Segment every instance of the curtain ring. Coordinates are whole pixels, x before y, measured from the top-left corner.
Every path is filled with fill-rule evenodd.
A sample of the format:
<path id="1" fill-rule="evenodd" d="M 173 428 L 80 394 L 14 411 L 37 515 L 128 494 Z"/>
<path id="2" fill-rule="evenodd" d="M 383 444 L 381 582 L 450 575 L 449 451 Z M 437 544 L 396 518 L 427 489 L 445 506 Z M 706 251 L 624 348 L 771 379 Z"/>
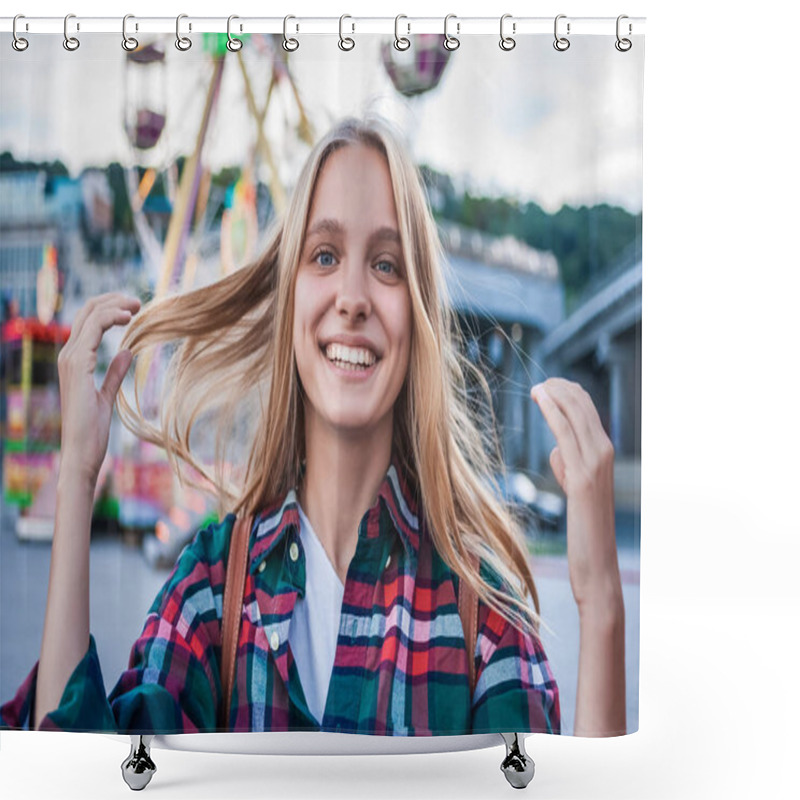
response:
<path id="1" fill-rule="evenodd" d="M 190 49 L 192 45 L 192 41 L 189 37 L 180 35 L 180 22 L 182 18 L 187 18 L 189 15 L 185 14 L 179 14 L 176 19 L 176 38 L 175 45 L 178 50 L 184 52 Z M 189 28 L 191 31 L 191 24 Z"/>
<path id="2" fill-rule="evenodd" d="M 17 35 L 17 20 L 21 18 L 25 19 L 24 15 L 19 14 L 14 17 L 12 25 L 12 34 L 13 32 L 12 46 L 16 51 L 21 52 L 25 50 L 29 45 L 28 40 Z"/>
<path id="3" fill-rule="evenodd" d="M 558 33 L 558 23 L 561 18 L 566 19 L 566 15 L 560 14 L 555 17 L 554 28 L 554 32 L 555 40 L 553 44 L 555 49 L 561 52 L 566 51 L 570 46 L 570 41 L 565 37 L 560 37 Z M 570 32 L 570 23 L 567 21 L 567 36 Z"/>
<path id="4" fill-rule="evenodd" d="M 405 51 L 412 45 L 409 38 L 399 36 L 398 27 L 399 20 L 402 18 L 407 19 L 406 15 L 402 14 L 395 17 L 395 34 L 394 47 L 399 51 Z M 407 23 L 408 31 L 410 34 L 410 24 Z"/>
<path id="5" fill-rule="evenodd" d="M 617 18 L 616 25 L 616 37 L 615 48 L 621 52 L 626 52 L 631 49 L 632 43 L 630 39 L 620 37 L 620 23 L 622 19 L 628 19 L 628 15 L 621 15 Z M 628 23 L 628 30 L 629 36 L 632 32 L 632 27 L 630 23 Z"/>
<path id="6" fill-rule="evenodd" d="M 352 19 L 351 15 L 345 14 L 340 17 L 339 24 L 339 40 L 338 45 L 341 50 L 345 51 L 349 51 L 353 49 L 355 45 L 355 41 L 350 37 L 343 37 L 343 22 L 345 18 Z M 352 32 L 355 33 L 355 23 L 352 23 Z"/>
<path id="7" fill-rule="evenodd" d="M 291 15 L 287 15 L 284 19 L 283 30 L 283 40 L 282 45 L 284 50 L 287 51 L 292 52 L 298 49 L 299 45 L 299 41 L 295 38 L 289 38 L 287 35 L 287 23 L 289 19 L 295 19 L 297 18 Z"/>
<path id="8" fill-rule="evenodd" d="M 228 40 L 226 44 L 227 49 L 232 52 L 237 52 L 242 49 L 243 41 L 236 37 L 232 36 L 231 31 L 231 20 L 240 18 L 236 15 L 232 15 L 228 17 L 227 26 L 227 36 Z"/>
<path id="9" fill-rule="evenodd" d="M 123 49 L 129 52 L 135 50 L 139 44 L 136 38 L 128 36 L 126 28 L 128 19 L 135 17 L 131 14 L 127 14 L 123 17 L 122 30 L 122 41 L 121 45 Z"/>
<path id="10" fill-rule="evenodd" d="M 447 50 L 452 51 L 456 50 L 460 45 L 460 40 L 457 38 L 449 35 L 448 30 L 448 22 L 450 18 L 457 18 L 456 14 L 449 14 L 445 17 L 444 28 L 444 36 L 443 45 Z M 460 23 L 457 23 L 457 32 L 460 32 Z"/>
<path id="11" fill-rule="evenodd" d="M 77 50 L 81 42 L 75 37 L 68 36 L 68 20 L 71 18 L 75 18 L 76 14 L 67 14 L 64 19 L 64 37 L 63 46 L 66 50 L 71 51 Z"/>
<path id="12" fill-rule="evenodd" d="M 505 19 L 513 17 L 511 14 L 505 14 L 501 17 L 500 24 L 500 39 L 499 46 L 502 50 L 507 51 L 513 50 L 516 45 L 516 42 L 514 38 L 509 36 L 505 36 L 503 31 Z M 516 24 L 512 22 L 512 32 L 516 33 Z"/>

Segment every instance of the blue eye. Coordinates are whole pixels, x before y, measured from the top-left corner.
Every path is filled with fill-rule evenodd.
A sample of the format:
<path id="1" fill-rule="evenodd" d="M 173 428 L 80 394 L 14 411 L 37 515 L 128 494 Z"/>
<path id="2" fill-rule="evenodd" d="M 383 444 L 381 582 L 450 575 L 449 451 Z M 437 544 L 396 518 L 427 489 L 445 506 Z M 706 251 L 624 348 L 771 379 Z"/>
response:
<path id="1" fill-rule="evenodd" d="M 324 256 L 328 256 L 333 258 L 333 254 L 327 250 L 321 250 L 316 255 L 314 260 L 317 261 L 320 257 Z M 330 266 L 333 264 L 331 263 L 327 264 L 322 264 L 322 266 Z"/>
<path id="2" fill-rule="evenodd" d="M 335 261 L 335 256 L 330 250 L 322 249 L 315 254 L 313 261 L 320 263 L 320 266 L 326 267 L 333 266 L 333 261 Z M 383 265 L 387 265 L 390 270 L 378 270 L 387 275 L 391 275 L 393 270 L 397 274 L 397 269 L 391 260 L 383 260 L 377 263 L 377 266 Z M 332 261 L 327 263 L 320 262 L 321 257 L 328 257 L 332 259 Z"/>

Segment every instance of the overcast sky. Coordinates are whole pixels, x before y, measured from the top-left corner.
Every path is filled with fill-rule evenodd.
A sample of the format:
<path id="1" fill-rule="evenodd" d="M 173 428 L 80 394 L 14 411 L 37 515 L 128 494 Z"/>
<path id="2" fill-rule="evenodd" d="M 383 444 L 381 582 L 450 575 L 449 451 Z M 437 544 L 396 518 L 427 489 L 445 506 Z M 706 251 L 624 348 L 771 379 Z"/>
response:
<path id="1" fill-rule="evenodd" d="M 608 202 L 638 213 L 642 205 L 641 144 L 643 48 L 620 54 L 613 47 L 614 36 L 576 36 L 568 52 L 556 53 L 549 36 L 525 36 L 510 53 L 499 50 L 497 35 L 466 36 L 451 57 L 438 88 L 409 100 L 396 93 L 378 57 L 383 36 L 360 36 L 353 51 L 340 52 L 334 36 L 307 36 L 288 58 L 307 112 L 320 136 L 333 118 L 373 107 L 404 125 L 418 161 L 427 163 L 489 193 L 500 193 L 537 202 L 551 212 L 563 206 Z M 114 159 L 128 164 L 132 157 L 121 123 L 126 109 L 134 105 L 119 34 L 87 34 L 74 54 L 63 50 L 61 35 L 39 35 L 25 53 L 14 52 L 8 35 L 0 36 L 0 150 L 11 150 L 18 159 L 61 159 L 74 174 L 86 165 L 103 165 Z M 186 153 L 192 150 L 211 69 L 198 37 L 190 50 L 182 54 L 173 47 L 174 36 L 166 36 L 166 67 L 161 74 L 161 90 L 167 113 L 166 154 Z M 218 112 L 209 135 L 207 157 L 213 168 L 242 162 L 255 139 L 255 123 L 247 113 L 241 72 L 235 57 L 226 61 Z M 265 126 L 277 156 L 289 176 L 306 154 L 292 142 L 286 120 L 296 117 L 293 96 L 287 91 L 274 99 Z M 246 63 L 259 100 L 265 96 L 269 71 L 269 57 L 251 40 L 245 46 Z"/>

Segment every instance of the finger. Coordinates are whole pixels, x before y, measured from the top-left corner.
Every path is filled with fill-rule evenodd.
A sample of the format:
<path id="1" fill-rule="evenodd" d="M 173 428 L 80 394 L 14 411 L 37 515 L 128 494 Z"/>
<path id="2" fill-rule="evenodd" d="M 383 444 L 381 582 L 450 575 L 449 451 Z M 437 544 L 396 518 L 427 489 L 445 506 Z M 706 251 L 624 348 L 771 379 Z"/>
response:
<path id="1" fill-rule="evenodd" d="M 550 454 L 549 461 L 554 474 L 561 488 L 566 492 L 566 471 L 562 455 L 558 447 L 554 447 Z"/>
<path id="2" fill-rule="evenodd" d="M 598 436 L 595 426 L 599 426 L 602 432 L 600 420 L 588 395 L 579 384 L 559 378 L 550 378 L 545 383 L 545 387 L 552 397 L 574 430 L 580 452 L 585 460 L 596 447 Z"/>
<path id="3" fill-rule="evenodd" d="M 86 321 L 76 343 L 76 347 L 96 351 L 99 346 L 104 332 L 114 325 L 124 325 L 131 321 L 132 315 L 130 310 L 116 306 L 97 308 Z"/>
<path id="4" fill-rule="evenodd" d="M 593 446 L 596 452 L 601 452 L 610 445 L 610 439 L 603 425 L 596 407 L 589 393 L 582 389 L 577 394 L 579 402 L 583 404 L 585 410 L 586 418 L 589 421 Z"/>
<path id="5" fill-rule="evenodd" d="M 88 299 L 78 312 L 72 323 L 69 337 L 63 348 L 69 352 L 74 348 L 81 346 L 80 341 L 83 332 L 87 321 L 96 310 L 116 301 L 118 303 L 122 303 L 125 298 L 134 299 L 122 294 L 114 292 L 115 293 L 107 293 L 95 296 Z"/>
<path id="6" fill-rule="evenodd" d="M 94 310 L 110 304 L 116 304 L 120 307 L 126 308 L 130 308 L 132 313 L 138 310 L 141 302 L 138 298 L 119 292 L 112 292 L 95 296 L 88 299 L 78 312 L 72 324 L 71 329 L 70 339 L 77 340 L 80 335 L 87 320 Z"/>
<path id="7" fill-rule="evenodd" d="M 97 297 L 91 297 L 80 308 L 72 322 L 70 328 L 70 334 L 65 344 L 64 349 L 70 348 L 74 345 L 80 334 L 86 319 L 99 298 Z"/>
<path id="8" fill-rule="evenodd" d="M 557 444 L 566 463 L 579 463 L 581 455 L 574 431 L 568 420 L 543 384 L 539 384 L 531 388 L 531 396 L 538 405 L 548 425 L 555 436 Z"/>
<path id="9" fill-rule="evenodd" d="M 100 391 L 110 405 L 114 402 L 117 393 L 132 361 L 133 356 L 130 350 L 121 350 L 114 358 L 109 366 Z"/>
<path id="10" fill-rule="evenodd" d="M 588 442 L 594 453 L 601 453 L 609 446 L 610 440 L 604 428 L 596 407 L 590 395 L 580 384 L 564 381 L 571 389 L 572 396 L 577 404 L 582 408 L 585 420 L 588 426 L 587 437 L 584 441 Z"/>

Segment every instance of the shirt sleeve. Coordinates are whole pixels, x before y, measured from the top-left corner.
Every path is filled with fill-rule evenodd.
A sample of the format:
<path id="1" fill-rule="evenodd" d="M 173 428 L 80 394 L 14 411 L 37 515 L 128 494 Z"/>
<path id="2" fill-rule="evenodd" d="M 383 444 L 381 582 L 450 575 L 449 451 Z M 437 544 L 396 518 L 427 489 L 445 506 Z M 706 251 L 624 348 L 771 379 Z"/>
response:
<path id="1" fill-rule="evenodd" d="M 93 636 L 86 654 L 69 679 L 58 708 L 44 718 L 40 729 L 80 731 L 106 730 L 121 733 L 178 733 L 216 730 L 217 708 L 220 691 L 219 667 L 221 610 L 225 571 L 224 560 L 234 517 L 229 515 L 220 523 L 210 525 L 198 532 L 191 543 L 185 547 L 168 578 L 150 608 L 141 634 L 132 647 L 128 664 L 107 698 Z M 0 727 L 30 728 L 34 704 L 38 661 L 13 699 L 0 709 Z"/>
<path id="2" fill-rule="evenodd" d="M 114 731 L 116 726 L 106 695 L 94 638 L 91 634 L 87 651 L 70 676 L 66 685 L 58 708 L 44 716 L 40 726 L 41 730 L 91 731 L 100 730 Z M 0 728 L 30 730 L 34 728 L 35 702 L 39 660 L 35 664 L 13 698 L 0 708 Z"/>
<path id="3" fill-rule="evenodd" d="M 539 637 L 519 629 L 483 603 L 479 602 L 478 634 L 476 644 L 476 683 L 472 707 L 472 733 L 526 732 L 561 733 L 559 694 L 558 687 Z"/>
<path id="4" fill-rule="evenodd" d="M 217 731 L 217 710 L 221 694 L 220 672 L 222 597 L 224 591 L 225 563 L 234 516 L 230 513 L 220 524 L 213 524 L 198 532 L 191 544 L 184 549 L 167 581 L 150 608 L 142 633 L 132 647 L 128 668 L 120 677 L 108 698 L 120 733 L 177 733 Z"/>

